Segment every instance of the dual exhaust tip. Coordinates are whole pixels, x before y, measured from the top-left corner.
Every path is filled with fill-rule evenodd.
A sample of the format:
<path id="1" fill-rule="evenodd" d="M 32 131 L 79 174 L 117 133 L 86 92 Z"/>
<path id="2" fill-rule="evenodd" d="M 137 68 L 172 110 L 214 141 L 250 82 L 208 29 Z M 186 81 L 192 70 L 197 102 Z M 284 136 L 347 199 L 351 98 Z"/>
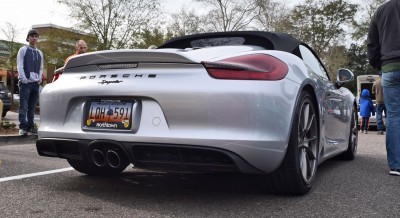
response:
<path id="1" fill-rule="evenodd" d="M 112 168 L 119 168 L 124 160 L 125 159 L 122 159 L 124 156 L 118 153 L 118 152 L 111 149 L 108 150 L 104 152 L 98 149 L 94 149 L 91 154 L 92 161 L 93 161 L 95 165 L 99 167 L 103 167 L 107 165 L 111 167 Z"/>

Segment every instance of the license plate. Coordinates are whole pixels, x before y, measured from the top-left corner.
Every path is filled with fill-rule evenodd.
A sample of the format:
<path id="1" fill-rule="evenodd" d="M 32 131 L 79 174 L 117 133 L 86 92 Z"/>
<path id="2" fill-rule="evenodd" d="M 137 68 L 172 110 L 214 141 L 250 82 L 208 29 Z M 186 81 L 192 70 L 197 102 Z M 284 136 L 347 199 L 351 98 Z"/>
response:
<path id="1" fill-rule="evenodd" d="M 99 100 L 94 100 L 90 101 L 89 107 L 86 114 L 85 118 L 85 127 L 89 128 L 110 129 L 119 129 L 117 130 L 124 129 L 122 130 L 130 129 L 132 125 L 132 110 L 134 102 L 133 101 L 119 100 L 112 100 L 103 99 Z"/>

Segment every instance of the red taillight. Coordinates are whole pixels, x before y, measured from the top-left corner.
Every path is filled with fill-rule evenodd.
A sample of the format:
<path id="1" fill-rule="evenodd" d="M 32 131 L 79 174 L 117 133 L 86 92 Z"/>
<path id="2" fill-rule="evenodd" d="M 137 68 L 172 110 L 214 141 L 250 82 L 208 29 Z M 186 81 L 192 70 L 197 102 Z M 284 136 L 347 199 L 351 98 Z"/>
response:
<path id="1" fill-rule="evenodd" d="M 54 74 L 52 82 L 54 82 L 60 77 L 62 73 L 56 73 L 58 74 Z"/>
<path id="2" fill-rule="evenodd" d="M 52 82 L 54 82 L 60 77 L 64 70 L 64 67 L 61 67 L 57 69 L 54 71 L 54 74 Z"/>
<path id="3" fill-rule="evenodd" d="M 288 68 L 286 64 L 280 60 L 272 56 L 264 54 L 253 54 L 249 55 L 241 56 L 226 59 L 215 62 L 209 62 L 203 61 L 202 63 L 210 75 L 211 76 L 217 79 L 247 80 L 278 80 L 282 79 L 286 76 L 288 72 Z"/>

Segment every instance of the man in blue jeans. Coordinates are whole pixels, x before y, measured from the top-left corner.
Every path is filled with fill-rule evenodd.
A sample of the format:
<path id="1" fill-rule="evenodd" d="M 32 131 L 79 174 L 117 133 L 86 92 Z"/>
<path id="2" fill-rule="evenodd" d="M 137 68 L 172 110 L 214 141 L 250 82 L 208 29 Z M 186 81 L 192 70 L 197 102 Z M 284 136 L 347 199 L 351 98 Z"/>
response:
<path id="1" fill-rule="evenodd" d="M 372 67 L 382 71 L 382 81 L 384 100 L 387 111 L 386 122 L 387 120 L 386 133 L 386 141 L 387 159 L 390 170 L 389 175 L 400 176 L 400 40 L 400 0 L 390 0 L 379 7 L 374 14 L 371 21 L 368 34 L 367 43 L 367 52 L 369 61 Z"/>
<path id="2" fill-rule="evenodd" d="M 38 100 L 39 92 L 39 84 L 40 86 L 43 70 L 43 55 L 41 51 L 35 47 L 37 42 L 38 42 L 39 34 L 37 30 L 33 29 L 28 32 L 26 40 L 30 45 L 25 45 L 19 49 L 17 56 L 17 66 L 19 74 L 19 87 L 20 97 L 19 120 L 19 135 L 24 136 L 28 134 L 28 132 L 32 132 L 32 134 L 37 134 L 37 130 L 34 124 L 34 111 Z"/>
<path id="3" fill-rule="evenodd" d="M 372 89 L 372 93 L 375 94 L 376 104 L 376 118 L 378 133 L 376 134 L 381 135 L 385 134 L 383 133 L 385 129 L 385 128 L 383 120 L 383 112 L 384 110 L 386 116 L 386 109 L 384 101 L 383 92 L 383 88 L 381 82 L 381 72 L 379 72 L 379 77 L 373 84 Z"/>

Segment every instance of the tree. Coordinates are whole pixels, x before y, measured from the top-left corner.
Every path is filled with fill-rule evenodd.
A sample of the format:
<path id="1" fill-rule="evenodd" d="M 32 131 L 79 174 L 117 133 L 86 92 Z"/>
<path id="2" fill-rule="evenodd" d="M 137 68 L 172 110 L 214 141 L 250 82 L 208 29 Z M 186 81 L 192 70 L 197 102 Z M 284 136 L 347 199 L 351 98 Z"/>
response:
<path id="1" fill-rule="evenodd" d="M 203 18 L 204 18 L 205 30 L 210 32 L 217 31 L 234 31 L 250 29 L 251 27 L 249 26 L 258 14 L 257 6 L 254 2 L 246 0 L 195 0 L 210 9 Z"/>
<path id="2" fill-rule="evenodd" d="M 345 27 L 351 24 L 358 7 L 356 4 L 351 4 L 341 0 L 306 0 L 305 4 L 296 6 L 290 16 L 291 28 L 288 29 L 289 32 L 306 42 L 321 56 L 328 51 L 329 47 L 343 41 L 343 38 L 346 34 Z"/>
<path id="3" fill-rule="evenodd" d="M 201 16 L 196 14 L 194 10 L 189 10 L 185 8 L 182 7 L 180 12 L 171 14 L 172 22 L 169 26 L 168 29 L 172 32 L 174 36 L 181 36 L 193 34 L 203 32 L 205 32 L 202 26 L 202 21 Z"/>
<path id="4" fill-rule="evenodd" d="M 140 28 L 149 24 L 158 16 L 158 13 L 154 13 L 154 11 L 158 11 L 160 6 L 159 0 L 59 0 L 59 2 L 68 6 L 71 10 L 70 16 L 79 22 L 79 27 L 85 30 L 89 30 L 93 34 L 101 41 L 99 50 L 124 48 L 128 47 L 132 39 L 136 34 L 140 33 Z"/>
<path id="5" fill-rule="evenodd" d="M 374 13 L 379 6 L 383 4 L 387 0 L 365 0 L 360 6 L 361 10 L 359 10 L 359 15 L 360 19 L 359 21 L 355 20 L 353 22 L 353 26 L 355 30 L 352 36 L 354 40 L 360 40 L 365 41 L 367 36 L 370 22 Z"/>
<path id="6" fill-rule="evenodd" d="M 282 27 L 284 24 L 285 18 L 289 16 L 289 11 L 286 7 L 282 2 L 277 2 L 273 0 L 254 0 L 254 2 L 258 8 L 259 12 L 255 18 L 255 20 L 261 27 L 261 29 L 268 31 L 278 31 L 283 28 Z"/>
<path id="7" fill-rule="evenodd" d="M 369 27 L 370 22 L 374 13 L 378 7 L 387 0 L 367 0 L 367 2 L 363 2 L 364 4 L 360 6 L 361 10 L 359 10 L 359 14 L 360 20 L 355 20 L 353 23 L 354 33 L 352 34 L 352 38 L 360 42 L 359 44 L 352 44 L 349 50 L 349 56 L 355 67 L 355 72 L 357 75 L 374 74 L 377 72 L 369 65 L 367 57 L 367 50 L 366 41 L 368 33 Z"/>
<path id="8" fill-rule="evenodd" d="M 8 41 L 4 41 L 8 54 L 8 56 L 2 65 L 4 65 L 11 73 L 10 83 L 11 87 L 11 92 L 14 93 L 14 85 L 15 83 L 14 78 L 15 72 L 14 68 L 16 65 L 16 60 L 19 47 L 22 46 L 20 43 L 16 43 L 15 41 L 19 34 L 20 34 L 20 30 L 15 25 L 8 22 L 7 22 L 5 26 L 1 28 L 1 30 L 5 36 L 7 40 Z"/>
<path id="9" fill-rule="evenodd" d="M 43 52 L 44 56 L 44 67 L 47 68 L 50 66 L 56 68 L 64 66 L 66 58 L 71 55 L 75 53 L 75 45 L 76 41 L 82 39 L 86 41 L 89 47 L 90 51 L 95 51 L 97 46 L 96 42 L 96 38 L 94 36 L 77 31 L 68 28 L 56 27 L 52 28 L 51 26 L 48 27 L 37 28 L 40 32 L 41 38 L 37 46 Z"/>
<path id="10" fill-rule="evenodd" d="M 133 47 L 136 48 L 147 48 L 152 45 L 159 46 L 169 39 L 172 38 L 172 33 L 168 32 L 169 33 L 165 34 L 158 28 L 154 28 L 150 29 L 145 28 L 142 32 L 136 39 L 138 42 L 133 43 Z"/>
<path id="11" fill-rule="evenodd" d="M 366 49 L 364 45 L 356 44 L 354 43 L 350 45 L 350 47 L 347 52 L 348 62 L 348 67 L 357 75 L 376 74 L 376 70 L 375 70 L 369 65 L 366 52 Z"/>
<path id="12" fill-rule="evenodd" d="M 348 62 L 347 51 L 346 47 L 342 45 L 338 45 L 340 46 L 332 46 L 328 49 L 326 54 L 324 58 L 325 62 L 325 67 L 326 67 L 330 77 L 332 81 L 336 81 L 336 71 L 341 68 L 344 68 L 348 66 Z"/>

